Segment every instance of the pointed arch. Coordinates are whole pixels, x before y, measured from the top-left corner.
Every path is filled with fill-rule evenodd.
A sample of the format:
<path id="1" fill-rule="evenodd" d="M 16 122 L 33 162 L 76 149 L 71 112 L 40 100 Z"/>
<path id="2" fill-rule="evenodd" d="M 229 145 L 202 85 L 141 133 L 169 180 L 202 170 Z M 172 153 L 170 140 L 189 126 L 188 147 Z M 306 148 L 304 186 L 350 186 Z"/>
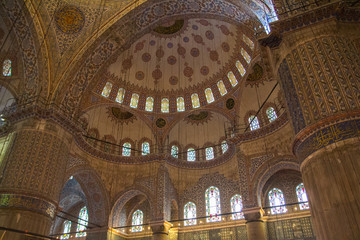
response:
<path id="1" fill-rule="evenodd" d="M 83 237 L 87 235 L 86 232 L 83 232 L 86 230 L 88 223 L 88 211 L 86 206 L 84 206 L 80 211 L 78 217 L 78 222 L 76 232 L 76 237 Z"/>
<path id="2" fill-rule="evenodd" d="M 296 192 L 297 198 L 299 203 L 300 202 L 299 206 L 300 210 L 309 209 L 309 204 L 306 192 L 306 190 L 303 183 L 300 183 L 296 188 Z M 304 203 L 301 203 L 302 202 Z"/>
<path id="3" fill-rule="evenodd" d="M 283 192 L 280 189 L 276 188 L 271 189 L 268 194 L 270 206 L 271 208 L 271 214 L 275 214 L 286 213 L 287 211 L 287 209 L 285 205 L 285 200 Z"/>
<path id="4" fill-rule="evenodd" d="M 196 205 L 192 202 L 188 202 L 184 207 L 184 219 L 188 219 L 184 221 L 184 225 L 187 226 L 195 225 L 197 224 L 196 215 Z"/>
<path id="5" fill-rule="evenodd" d="M 205 195 L 206 212 L 206 216 L 208 216 L 207 221 L 208 222 L 212 222 L 221 221 L 221 214 L 220 195 L 219 188 L 212 186 L 206 190 Z"/>
<path id="6" fill-rule="evenodd" d="M 232 216 L 232 220 L 244 219 L 244 214 L 242 212 L 243 207 L 242 198 L 239 194 L 235 194 L 231 199 L 230 201 L 231 203 L 231 211 L 233 212 Z"/>

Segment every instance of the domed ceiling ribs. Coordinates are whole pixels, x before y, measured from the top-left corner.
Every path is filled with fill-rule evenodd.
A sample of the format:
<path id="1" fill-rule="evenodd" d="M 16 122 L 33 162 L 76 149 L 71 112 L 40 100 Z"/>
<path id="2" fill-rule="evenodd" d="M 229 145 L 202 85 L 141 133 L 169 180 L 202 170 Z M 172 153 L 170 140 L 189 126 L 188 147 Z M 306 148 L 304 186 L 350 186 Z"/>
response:
<path id="1" fill-rule="evenodd" d="M 117 53 L 122 52 L 127 43 L 129 43 L 133 37 L 142 31 L 146 32 L 149 26 L 168 14 L 181 16 L 180 15 L 196 13 L 197 16 L 204 15 L 209 15 L 232 19 L 238 22 L 252 21 L 250 17 L 243 12 L 240 8 L 227 2 L 221 2 L 217 0 L 210 1 L 212 2 L 207 1 L 203 7 L 201 1 L 185 2 L 190 6 L 181 6 L 181 8 L 174 12 L 164 13 L 156 13 L 155 8 L 158 10 L 160 2 L 142 12 L 141 9 L 145 6 L 140 6 L 136 11 L 140 13 L 135 16 L 127 16 L 113 25 L 110 32 L 109 30 L 97 41 L 97 45 L 94 44 L 83 57 L 85 63 L 81 66 L 74 65 L 73 76 L 77 73 L 75 77 L 69 85 L 65 85 L 67 82 L 63 82 L 63 87 L 67 86 L 68 89 L 57 96 L 62 99 L 63 104 L 62 105 L 71 112 L 78 106 L 84 87 L 91 83 L 93 78 L 104 70 L 102 66 L 109 63 L 110 57 Z M 172 11 L 173 7 L 169 7 L 175 2 L 170 2 L 164 1 L 162 7 L 168 11 Z M 221 6 L 219 9 L 212 6 Z M 105 39 L 101 43 L 100 39 Z M 135 18 L 137 22 L 132 21 Z M 200 7 L 193 7 L 196 5 Z M 155 71 L 155 77 L 157 74 Z M 141 74 L 139 76 L 141 79 Z"/>

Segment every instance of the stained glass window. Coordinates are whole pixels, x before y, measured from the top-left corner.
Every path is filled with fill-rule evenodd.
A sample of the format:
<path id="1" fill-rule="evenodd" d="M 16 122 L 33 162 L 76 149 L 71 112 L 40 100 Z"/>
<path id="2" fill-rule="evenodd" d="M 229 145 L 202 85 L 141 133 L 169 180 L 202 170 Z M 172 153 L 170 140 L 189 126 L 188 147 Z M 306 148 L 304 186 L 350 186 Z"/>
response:
<path id="1" fill-rule="evenodd" d="M 205 91 L 205 95 L 208 103 L 210 103 L 214 102 L 214 98 L 211 88 L 206 88 Z"/>
<path id="2" fill-rule="evenodd" d="M 196 215 L 196 205 L 194 203 L 190 202 L 188 202 L 184 207 L 184 219 L 188 219 L 189 220 L 185 220 L 184 225 L 186 226 L 195 225 L 197 224 Z"/>
<path id="3" fill-rule="evenodd" d="M 243 41 L 252 49 L 250 50 L 254 50 L 254 42 L 244 34 L 243 35 Z"/>
<path id="4" fill-rule="evenodd" d="M 257 117 L 253 115 L 251 116 L 250 116 L 248 120 L 249 120 L 250 128 L 250 130 L 255 130 L 260 128 L 259 122 Z"/>
<path id="5" fill-rule="evenodd" d="M 143 142 L 141 145 L 141 149 L 142 153 L 140 154 L 145 155 L 151 154 L 150 153 L 150 143 L 146 142 Z"/>
<path id="6" fill-rule="evenodd" d="M 227 92 L 227 91 L 225 86 L 222 80 L 220 80 L 219 82 L 218 80 L 217 86 L 222 97 L 223 96 L 228 93 Z"/>
<path id="7" fill-rule="evenodd" d="M 86 232 L 82 232 L 85 230 L 88 223 L 88 212 L 86 206 L 85 206 L 80 210 L 79 215 L 79 220 L 78 220 L 76 237 L 82 237 L 86 236 Z"/>
<path id="8" fill-rule="evenodd" d="M 195 161 L 196 159 L 196 153 L 194 149 L 193 148 L 189 148 L 187 151 L 187 161 Z"/>
<path id="9" fill-rule="evenodd" d="M 109 97 L 112 87 L 113 86 L 112 83 L 108 82 L 107 82 L 104 87 L 102 92 L 101 95 L 105 97 Z"/>
<path id="10" fill-rule="evenodd" d="M 161 112 L 166 113 L 170 112 L 169 111 L 169 99 L 165 98 L 163 98 L 161 102 Z"/>
<path id="11" fill-rule="evenodd" d="M 272 207 L 271 210 L 271 214 L 275 214 L 286 213 L 287 211 L 286 207 L 281 205 L 285 205 L 284 195 L 283 194 L 281 190 L 277 188 L 273 188 L 269 193 L 268 195 L 269 199 L 270 207 Z M 280 207 L 275 207 L 278 206 Z"/>
<path id="12" fill-rule="evenodd" d="M 208 188 L 205 193 L 206 211 L 206 216 L 210 216 L 207 218 L 207 222 L 212 222 L 221 221 L 221 216 L 218 216 L 221 214 L 220 197 L 219 189 L 216 187 L 212 186 Z"/>
<path id="13" fill-rule="evenodd" d="M 244 67 L 238 59 L 236 62 L 236 66 L 241 76 L 244 76 L 246 72 L 245 68 Z"/>
<path id="14" fill-rule="evenodd" d="M 241 50 L 241 54 L 244 58 L 248 64 L 250 63 L 251 59 L 250 55 L 246 52 L 246 49 L 245 51 L 242 47 Z"/>
<path id="15" fill-rule="evenodd" d="M 125 89 L 121 88 L 118 90 L 117 96 L 115 100 L 116 102 L 121 103 L 122 103 L 125 95 Z"/>
<path id="16" fill-rule="evenodd" d="M 11 68 L 12 63 L 10 59 L 6 59 L 5 61 L 4 59 L 3 66 L 3 76 L 11 76 L 12 72 L 12 66 Z"/>
<path id="17" fill-rule="evenodd" d="M 174 145 L 171 147 L 171 155 L 176 158 L 178 158 L 178 153 L 179 149 L 178 146 Z"/>
<path id="18" fill-rule="evenodd" d="M 133 214 L 132 219 L 132 223 L 133 227 L 132 228 L 132 232 L 139 232 L 143 230 L 143 225 L 142 227 L 143 221 L 143 213 L 140 209 L 136 210 Z"/>
<path id="19" fill-rule="evenodd" d="M 135 93 L 133 93 L 132 96 L 130 104 L 130 107 L 135 108 L 137 108 L 139 99 L 139 95 Z"/>
<path id="20" fill-rule="evenodd" d="M 232 86 L 235 87 L 238 83 L 238 82 L 233 72 L 231 71 L 229 72 L 228 72 L 227 76 Z"/>
<path id="21" fill-rule="evenodd" d="M 127 142 L 123 144 L 122 153 L 123 156 L 130 156 L 131 154 L 131 144 Z"/>
<path id="22" fill-rule="evenodd" d="M 193 108 L 197 108 L 200 107 L 200 103 L 199 98 L 197 93 L 195 93 L 191 95 L 192 104 Z"/>
<path id="23" fill-rule="evenodd" d="M 228 149 L 228 145 L 226 141 L 224 141 L 226 140 L 222 141 L 221 145 L 222 153 L 224 154 Z"/>
<path id="24" fill-rule="evenodd" d="M 67 220 L 63 222 L 65 223 L 64 224 L 63 235 L 60 236 L 60 239 L 69 239 L 69 235 L 71 228 L 71 221 Z"/>
<path id="25" fill-rule="evenodd" d="M 307 196 L 305 188 L 303 182 L 296 187 L 296 192 L 298 200 L 298 202 L 305 202 L 300 204 L 299 205 L 300 210 L 307 209 L 309 209 L 309 205 Z"/>
<path id="26" fill-rule="evenodd" d="M 214 159 L 214 152 L 213 147 L 209 147 L 205 149 L 206 156 L 206 160 L 209 160 Z"/>
<path id="27" fill-rule="evenodd" d="M 177 111 L 180 112 L 185 111 L 185 107 L 184 98 L 182 97 L 178 97 L 177 100 Z"/>
<path id="28" fill-rule="evenodd" d="M 150 154 L 150 144 L 147 142 L 143 142 L 142 145 L 142 155 L 145 155 Z"/>
<path id="29" fill-rule="evenodd" d="M 267 116 L 270 122 L 274 121 L 277 117 L 277 115 L 273 107 L 269 107 L 266 111 Z"/>
<path id="30" fill-rule="evenodd" d="M 148 97 L 146 100 L 145 110 L 151 112 L 153 111 L 154 99 L 152 97 Z"/>
<path id="31" fill-rule="evenodd" d="M 244 218 L 244 214 L 242 212 L 243 207 L 242 200 L 241 196 L 237 194 L 233 196 L 230 201 L 231 201 L 231 211 L 235 214 L 232 214 L 232 218 L 233 220 L 242 219 Z"/>

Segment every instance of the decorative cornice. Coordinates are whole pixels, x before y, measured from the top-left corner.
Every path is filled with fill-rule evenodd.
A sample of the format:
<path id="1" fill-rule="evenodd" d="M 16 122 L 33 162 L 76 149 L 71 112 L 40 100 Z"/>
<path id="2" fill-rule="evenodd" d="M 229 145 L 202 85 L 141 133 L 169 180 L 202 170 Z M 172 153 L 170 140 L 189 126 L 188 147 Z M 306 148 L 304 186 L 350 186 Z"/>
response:
<path id="1" fill-rule="evenodd" d="M 51 218 L 54 218 L 56 209 L 56 205 L 45 200 L 29 196 L 18 194 L 13 194 L 1 193 L 0 196 L 0 208 L 18 208 L 26 210 L 33 211 L 37 212 Z"/>
<path id="2" fill-rule="evenodd" d="M 274 132 L 281 128 L 283 126 L 288 122 L 288 117 L 286 112 L 285 112 L 279 116 L 276 120 L 272 122 L 267 125 L 256 130 L 246 132 L 241 134 L 237 134 L 234 138 L 230 139 L 230 141 L 237 144 L 238 143 L 247 141 L 251 141 L 259 138 Z"/>
<path id="3" fill-rule="evenodd" d="M 356 138 L 360 137 L 360 111 L 354 111 L 356 112 L 342 114 L 330 117 L 326 119 L 320 121 L 306 128 L 299 133 L 294 140 L 293 149 L 294 154 L 301 160 L 305 159 L 311 154 L 331 144 L 345 140 L 351 138 Z"/>

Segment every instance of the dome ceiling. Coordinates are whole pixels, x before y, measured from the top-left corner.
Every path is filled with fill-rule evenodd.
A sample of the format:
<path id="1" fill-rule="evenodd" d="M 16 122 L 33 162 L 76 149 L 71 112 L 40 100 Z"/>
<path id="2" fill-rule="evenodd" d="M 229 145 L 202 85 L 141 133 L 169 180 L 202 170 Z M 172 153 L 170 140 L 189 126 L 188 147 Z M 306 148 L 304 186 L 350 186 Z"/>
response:
<path id="1" fill-rule="evenodd" d="M 132 44 L 130 48 L 119 56 L 114 63 L 109 66 L 108 71 L 114 77 L 115 81 L 124 81 L 145 89 L 153 91 L 193 89 L 201 86 L 210 85 L 213 81 L 217 81 L 225 75 L 234 64 L 239 57 L 243 35 L 241 27 L 235 25 L 227 22 L 210 19 L 194 18 L 188 20 L 180 19 L 169 21 L 154 28 L 151 32 L 144 35 L 137 41 Z"/>

